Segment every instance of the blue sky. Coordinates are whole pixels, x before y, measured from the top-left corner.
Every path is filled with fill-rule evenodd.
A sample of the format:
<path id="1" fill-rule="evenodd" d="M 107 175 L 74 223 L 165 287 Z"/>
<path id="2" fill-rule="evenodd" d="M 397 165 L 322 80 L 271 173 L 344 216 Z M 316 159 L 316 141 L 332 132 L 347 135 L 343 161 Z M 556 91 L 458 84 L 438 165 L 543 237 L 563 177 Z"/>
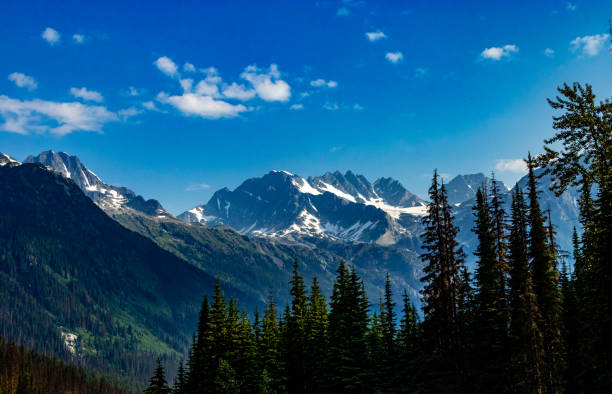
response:
<path id="1" fill-rule="evenodd" d="M 174 214 L 205 202 L 219 187 L 235 187 L 248 177 L 260 176 L 272 169 L 283 169 L 305 176 L 336 170 L 360 172 L 372 180 L 383 175 L 398 178 L 409 190 L 424 196 L 434 167 L 449 177 L 463 173 L 496 171 L 497 176 L 510 185 L 523 174 L 519 159 L 529 151 L 540 152 L 543 138 L 551 135 L 551 112 L 545 101 L 562 82 L 591 82 L 600 98 L 612 97 L 612 58 L 607 20 L 612 18 L 612 3 L 608 1 L 437 1 L 284 1 L 232 1 L 154 2 L 86 2 L 2 1 L 0 14 L 0 151 L 21 159 L 48 149 L 75 154 L 107 183 L 126 186 L 148 198 L 157 198 Z"/>

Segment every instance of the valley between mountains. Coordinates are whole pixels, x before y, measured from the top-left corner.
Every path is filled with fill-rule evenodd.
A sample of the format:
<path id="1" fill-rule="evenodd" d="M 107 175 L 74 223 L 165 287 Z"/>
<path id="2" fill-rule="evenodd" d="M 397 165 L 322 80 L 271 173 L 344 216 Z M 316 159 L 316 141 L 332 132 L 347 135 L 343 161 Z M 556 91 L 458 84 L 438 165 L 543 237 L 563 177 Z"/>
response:
<path id="1" fill-rule="evenodd" d="M 21 321 L 9 311 L 1 315 L 0 332 L 5 338 L 14 338 L 39 351 L 99 368 L 112 368 L 120 377 L 141 381 L 150 375 L 155 355 L 162 354 L 171 373 L 186 352 L 203 293 L 211 291 L 217 277 L 229 296 L 237 297 L 249 312 L 262 307 L 271 293 L 281 306 L 290 299 L 286 287 L 295 257 L 307 282 L 317 276 L 324 294 L 330 294 L 337 265 L 342 258 L 350 263 L 364 280 L 370 301 L 381 299 L 387 272 L 395 288 L 407 290 L 413 300 L 418 300 L 423 265 L 419 257 L 423 228 L 421 222 L 427 203 L 390 177 L 371 181 L 352 172 L 332 172 L 305 178 L 286 171 L 271 171 L 259 178 L 247 179 L 234 190 L 220 189 L 211 199 L 174 217 L 157 200 L 144 198 L 126 187 L 107 184 L 76 157 L 62 152 L 46 151 L 21 161 L 0 154 L 0 185 L 2 189 L 2 206 L 14 221 L 3 219 L 1 239 L 5 246 L 2 258 L 2 295 L 40 317 Z M 482 174 L 459 175 L 446 184 L 459 232 L 458 238 L 471 261 L 475 244 L 472 209 L 476 189 L 485 184 L 490 190 L 493 180 Z M 562 250 L 570 250 L 571 232 L 578 219 L 577 192 L 570 188 L 558 199 L 548 189 L 550 178 L 540 180 L 542 207 L 548 209 Z M 511 188 L 499 183 L 506 205 Z M 517 187 L 526 188 L 526 181 L 522 178 Z"/>

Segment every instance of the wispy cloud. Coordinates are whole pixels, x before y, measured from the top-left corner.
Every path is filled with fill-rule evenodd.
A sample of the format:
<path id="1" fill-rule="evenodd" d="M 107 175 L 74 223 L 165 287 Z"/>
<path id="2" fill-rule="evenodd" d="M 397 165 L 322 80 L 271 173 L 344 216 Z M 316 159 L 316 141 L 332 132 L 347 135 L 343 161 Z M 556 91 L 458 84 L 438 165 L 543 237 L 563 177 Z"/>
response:
<path id="1" fill-rule="evenodd" d="M 51 45 L 54 45 L 60 42 L 61 37 L 60 33 L 56 30 L 50 27 L 46 27 L 48 28 L 45 28 L 41 35 L 41 37 Z"/>
<path id="2" fill-rule="evenodd" d="M 304 109 L 304 105 L 302 104 L 292 104 L 290 107 L 291 110 L 300 110 Z"/>
<path id="3" fill-rule="evenodd" d="M 15 72 L 8 75 L 8 80 L 14 82 L 16 86 L 30 90 L 33 90 L 37 88 L 37 84 L 33 77 L 28 76 L 22 73 Z"/>
<path id="4" fill-rule="evenodd" d="M 119 120 L 118 116 L 103 106 L 95 105 L 88 105 L 77 102 L 57 102 L 38 99 L 30 100 L 23 100 L 13 99 L 5 95 L 0 95 L 0 116 L 4 119 L 4 123 L 0 125 L 0 130 L 22 134 L 50 132 L 57 135 L 64 135 L 79 130 L 100 132 L 104 124 Z"/>
<path id="5" fill-rule="evenodd" d="M 78 45 L 83 44 L 85 41 L 85 36 L 82 34 L 73 34 L 72 38 L 74 43 Z"/>
<path id="6" fill-rule="evenodd" d="M 188 72 L 196 72 L 196 69 L 194 65 L 188 62 L 185 62 L 183 66 L 183 71 Z"/>
<path id="7" fill-rule="evenodd" d="M 397 51 L 398 52 L 387 52 L 385 56 L 386 59 L 392 63 L 396 64 L 396 63 L 400 62 L 403 58 L 403 54 L 401 52 Z"/>
<path id="8" fill-rule="evenodd" d="M 550 48 L 546 48 L 543 53 L 547 57 L 553 57 L 555 53 L 555 51 L 554 50 Z"/>
<path id="9" fill-rule="evenodd" d="M 100 102 L 105 101 L 103 97 L 99 92 L 90 90 L 84 87 L 78 88 L 72 87 L 69 92 L 76 98 L 80 98 L 89 101 Z"/>
<path id="10" fill-rule="evenodd" d="M 566 9 L 570 11 L 575 11 L 577 7 L 575 4 L 568 2 L 566 2 Z"/>
<path id="11" fill-rule="evenodd" d="M 323 108 L 330 111 L 334 111 L 339 110 L 339 107 L 337 103 L 331 102 L 326 102 L 323 106 Z"/>
<path id="12" fill-rule="evenodd" d="M 428 68 L 422 67 L 418 67 L 417 69 L 416 67 L 413 74 L 414 78 L 420 79 L 424 78 L 428 76 L 429 72 Z"/>
<path id="13" fill-rule="evenodd" d="M 338 9 L 336 15 L 339 16 L 348 16 L 352 13 L 351 12 L 347 7 L 342 7 Z"/>
<path id="14" fill-rule="evenodd" d="M 205 183 L 201 183 L 197 184 L 192 184 L 188 186 L 187 186 L 185 190 L 189 192 L 196 191 L 205 190 L 210 188 L 210 185 L 209 185 Z"/>
<path id="15" fill-rule="evenodd" d="M 508 44 L 501 47 L 493 47 L 487 48 L 482 51 L 480 55 L 482 58 L 497 61 L 501 60 L 502 58 L 506 58 L 511 56 L 511 54 L 519 52 L 519 48 L 513 44 Z"/>
<path id="16" fill-rule="evenodd" d="M 136 116 L 144 112 L 143 110 L 134 107 L 131 107 L 117 111 L 117 115 L 121 118 L 120 119 L 124 121 L 131 117 Z"/>
<path id="17" fill-rule="evenodd" d="M 610 36 L 609 34 L 599 34 L 595 35 L 589 35 L 581 37 L 577 37 L 570 42 L 570 46 L 573 52 L 579 52 L 587 56 L 594 56 L 598 54 L 604 47 Z"/>
<path id="18" fill-rule="evenodd" d="M 334 88 L 338 86 L 338 82 L 331 80 L 327 81 L 323 79 L 319 78 L 310 82 L 310 86 L 317 87 L 323 87 Z"/>
<path id="19" fill-rule="evenodd" d="M 371 42 L 374 42 L 382 39 L 387 38 L 387 37 L 384 32 L 380 31 L 376 31 L 374 32 L 366 32 L 365 35 L 367 39 Z"/>
<path id="20" fill-rule="evenodd" d="M 364 107 L 357 103 L 355 103 L 352 108 L 357 111 L 361 111 L 365 108 Z"/>
<path id="21" fill-rule="evenodd" d="M 525 161 L 522 159 L 498 159 L 495 165 L 495 170 L 500 172 L 521 173 L 526 173 L 527 169 Z"/>

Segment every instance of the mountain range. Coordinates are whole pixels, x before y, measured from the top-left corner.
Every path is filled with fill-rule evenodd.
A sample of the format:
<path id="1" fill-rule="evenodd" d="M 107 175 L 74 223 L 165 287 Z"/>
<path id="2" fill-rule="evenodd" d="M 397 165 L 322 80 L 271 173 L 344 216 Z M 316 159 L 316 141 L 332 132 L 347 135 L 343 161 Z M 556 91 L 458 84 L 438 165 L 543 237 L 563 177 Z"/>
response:
<path id="1" fill-rule="evenodd" d="M 202 293 L 209 292 L 215 277 L 251 311 L 261 308 L 271 291 L 281 306 L 290 300 L 287 289 L 294 258 L 300 261 L 300 270 L 308 282 L 316 275 L 325 294 L 330 294 L 336 267 L 340 258 L 349 261 L 364 280 L 369 298 L 375 303 L 383 293 L 385 276 L 388 271 L 398 298 L 404 288 L 416 300 L 421 287 L 422 263 L 419 257 L 423 217 L 426 213 L 426 202 L 403 187 L 400 182 L 391 178 L 381 178 L 373 182 L 350 171 L 343 174 L 337 171 L 306 178 L 284 171 L 272 171 L 259 178 L 248 179 L 234 190 L 220 189 L 206 202 L 173 217 L 157 200 L 143 198 L 128 188 L 107 184 L 76 157 L 65 153 L 49 151 L 25 159 L 23 165 L 13 158 L 0 153 L 0 185 L 2 189 L 4 215 L 2 225 L 7 253 L 3 255 L 5 280 L 0 291 L 23 307 L 33 311 L 46 336 L 56 338 L 43 345 L 36 340 L 34 327 L 11 326 L 11 321 L 1 321 L 1 333 L 53 354 L 63 354 L 95 364 L 96 356 L 127 343 L 116 338 L 129 326 L 136 334 L 129 338 L 129 347 L 177 358 L 186 348 Z M 476 189 L 484 184 L 490 191 L 493 180 L 482 174 L 458 175 L 446 185 L 460 231 L 458 237 L 468 254 L 470 265 L 474 262 L 473 206 Z M 540 180 L 540 197 L 544 209 L 549 208 L 561 248 L 569 251 L 572 227 L 577 225 L 577 191 L 571 188 L 558 199 L 548 189 L 552 179 L 543 176 Z M 93 308 L 99 313 L 92 322 L 82 314 L 77 319 L 59 305 L 75 297 L 77 312 Z M 32 267 L 42 279 L 34 288 L 26 272 Z M 498 186 L 509 211 L 509 188 L 498 182 Z M 140 373 L 123 367 L 118 371 L 121 376 L 141 377 Z M 51 296 L 44 294 L 43 283 L 53 283 L 51 288 L 59 290 Z M 103 339 L 105 330 L 114 334 L 115 346 Z M 72 335 L 76 336 L 76 347 L 67 346 Z M 115 354 L 117 365 L 130 364 Z M 525 188 L 524 178 L 518 182 L 518 187 Z M 172 294 L 172 287 L 180 287 L 176 294 Z M 103 321 L 102 330 L 94 321 Z M 54 256 L 62 256 L 58 266 Z M 37 256 L 48 256 L 37 262 Z"/>

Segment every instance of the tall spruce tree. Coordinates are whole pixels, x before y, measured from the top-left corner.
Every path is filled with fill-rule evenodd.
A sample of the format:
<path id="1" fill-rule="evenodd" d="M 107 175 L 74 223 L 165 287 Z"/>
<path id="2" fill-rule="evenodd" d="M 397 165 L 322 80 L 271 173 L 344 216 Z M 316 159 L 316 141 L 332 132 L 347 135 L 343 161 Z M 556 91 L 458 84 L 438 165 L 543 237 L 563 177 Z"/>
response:
<path id="1" fill-rule="evenodd" d="M 285 333 L 286 337 L 284 342 L 286 346 L 284 351 L 285 355 L 287 378 L 287 387 L 290 392 L 295 393 L 304 393 L 309 392 L 309 386 L 310 380 L 307 374 L 307 338 L 306 331 L 307 309 L 307 296 L 303 279 L 299 272 L 299 262 L 295 257 L 292 276 L 290 293 L 292 297 L 290 313 L 286 321 L 287 326 Z"/>
<path id="2" fill-rule="evenodd" d="M 151 378 L 148 387 L 144 391 L 144 393 L 149 394 L 167 394 L 173 392 L 169 387 L 164 375 L 164 369 L 160 359 L 158 357 L 157 362 L 157 366 L 154 374 Z"/>
<path id="3" fill-rule="evenodd" d="M 516 184 L 512 195 L 511 228 L 509 240 L 509 268 L 510 312 L 511 316 L 510 323 L 511 375 L 512 387 L 511 392 L 534 393 L 545 393 L 544 377 L 545 361 L 543 339 L 538 325 L 541 320 L 529 270 L 529 256 L 527 246 L 528 241 L 527 224 L 527 209 L 522 191 Z"/>
<path id="4" fill-rule="evenodd" d="M 187 389 L 186 382 L 186 373 L 184 369 L 183 363 L 184 362 L 180 361 L 177 372 L 177 376 L 176 376 L 172 391 L 175 394 L 185 394 Z"/>
<path id="5" fill-rule="evenodd" d="M 329 329 L 329 346 L 327 356 L 327 367 L 328 373 L 324 391 L 357 393 L 367 391 L 368 368 L 367 361 L 368 301 L 361 281 L 354 269 L 350 270 L 346 267 L 346 263 L 342 260 L 339 265 L 330 300 Z"/>
<path id="6" fill-rule="evenodd" d="M 505 283 L 503 268 L 500 263 L 496 235 L 496 229 L 493 224 L 493 219 L 490 215 L 491 210 L 489 206 L 486 189 L 478 188 L 476 195 L 476 204 L 474 208 L 475 226 L 473 230 L 477 237 L 478 242 L 475 254 L 478 258 L 476 273 L 475 319 L 472 326 L 473 350 L 474 378 L 476 382 L 475 391 L 503 391 L 508 384 L 506 380 L 507 330 L 507 323 Z"/>
<path id="7" fill-rule="evenodd" d="M 328 313 L 326 300 L 321 291 L 316 275 L 312 281 L 311 290 L 307 302 L 306 331 L 306 362 L 307 374 L 309 381 L 309 388 L 310 392 L 321 392 L 323 388 L 324 380 L 326 372 L 325 367 L 325 353 L 328 346 Z"/>
<path id="8" fill-rule="evenodd" d="M 440 185 L 437 171 L 435 171 L 429 192 L 430 201 L 427 214 L 423 220 L 425 228 L 422 258 L 425 264 L 424 272 L 425 276 L 421 279 L 425 284 L 423 291 L 424 313 L 423 332 L 426 349 L 431 355 L 431 385 L 428 389 L 440 392 L 454 392 L 462 386 L 464 377 L 460 351 L 462 344 L 461 334 L 463 330 L 458 321 L 458 310 L 460 291 L 463 285 L 462 271 L 464 256 L 456 240 L 458 229 L 454 226 L 452 212 L 447 200 L 444 184 Z"/>
<path id="9" fill-rule="evenodd" d="M 612 391 L 612 362 L 609 356 L 612 352 L 612 296 L 612 103 L 610 99 L 597 103 L 591 85 L 575 83 L 571 86 L 566 84 L 558 88 L 560 95 L 548 101 L 552 108 L 563 113 L 553 118 L 554 135 L 545 141 L 545 154 L 539 156 L 538 161 L 555 180 L 553 190 L 559 195 L 571 185 L 581 187 L 580 213 L 583 226 L 582 248 L 585 271 L 577 276 L 577 286 L 583 290 L 580 301 L 579 319 L 582 323 L 581 334 L 581 350 L 584 372 L 580 385 L 589 391 Z"/>
<path id="10" fill-rule="evenodd" d="M 536 296 L 541 319 L 539 325 L 544 341 L 545 355 L 546 353 L 544 375 L 547 391 L 556 393 L 562 391 L 563 385 L 562 379 L 564 372 L 564 352 L 561 334 L 561 302 L 558 282 L 559 280 L 555 257 L 551 252 L 555 248 L 548 243 L 549 236 L 545 224 L 543 215 L 538 200 L 537 182 L 535 172 L 536 163 L 529 154 L 526 161 L 528 169 L 529 225 L 529 253 L 531 260 L 530 265 L 534 289 Z"/>
<path id="11" fill-rule="evenodd" d="M 402 310 L 403 316 L 400 323 L 400 328 L 397 334 L 398 352 L 398 357 L 397 376 L 394 389 L 399 392 L 410 393 L 417 393 L 423 391 L 422 373 L 423 365 L 423 359 L 420 327 L 416 308 L 412 304 L 408 295 L 404 290 L 403 297 L 403 305 Z"/>
<path id="12" fill-rule="evenodd" d="M 262 332 L 257 351 L 258 362 L 261 370 L 264 382 L 263 383 L 266 392 L 283 392 L 285 389 L 283 363 L 281 359 L 280 348 L 280 338 L 278 318 L 272 292 L 271 290 L 265 310 L 262 323 Z"/>

